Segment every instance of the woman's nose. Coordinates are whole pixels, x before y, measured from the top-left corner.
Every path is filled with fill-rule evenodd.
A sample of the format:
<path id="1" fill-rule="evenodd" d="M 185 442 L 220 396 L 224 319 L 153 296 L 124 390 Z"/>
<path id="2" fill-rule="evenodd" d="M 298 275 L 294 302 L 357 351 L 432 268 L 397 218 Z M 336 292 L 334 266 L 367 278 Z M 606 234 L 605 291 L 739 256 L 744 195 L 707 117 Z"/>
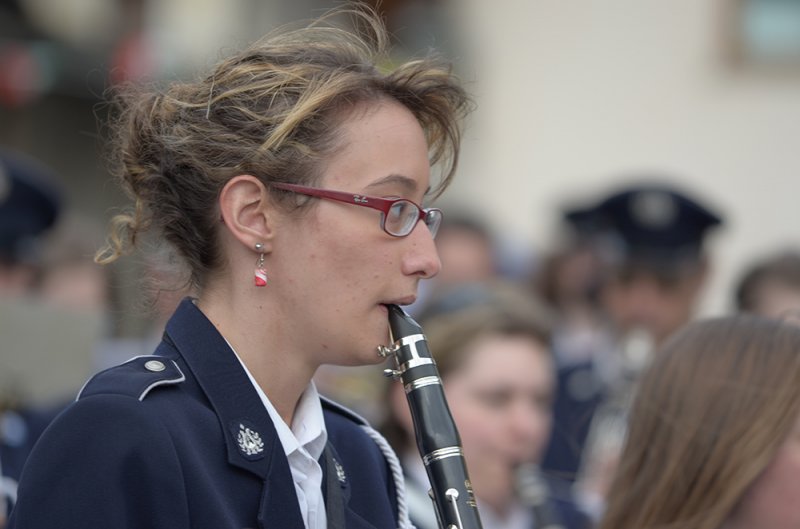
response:
<path id="1" fill-rule="evenodd" d="M 403 259 L 403 273 L 407 275 L 415 275 L 425 279 L 431 278 L 438 274 L 441 269 L 441 263 L 432 234 L 424 222 L 418 222 L 410 234 L 406 237 L 408 246 L 409 247 Z"/>

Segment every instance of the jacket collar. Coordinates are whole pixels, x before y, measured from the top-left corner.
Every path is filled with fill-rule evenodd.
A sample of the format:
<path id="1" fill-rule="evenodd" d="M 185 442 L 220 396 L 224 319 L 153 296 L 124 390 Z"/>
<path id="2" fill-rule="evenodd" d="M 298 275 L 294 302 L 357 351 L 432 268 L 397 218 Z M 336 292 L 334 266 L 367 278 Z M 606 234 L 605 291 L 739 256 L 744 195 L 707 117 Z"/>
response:
<path id="1" fill-rule="evenodd" d="M 223 337 L 190 298 L 184 298 L 166 326 L 166 337 L 173 343 L 207 397 L 219 420 L 224 436 L 228 460 L 230 464 L 256 474 L 265 481 L 259 519 L 264 527 L 269 520 L 296 518 L 290 526 L 302 527 L 303 523 L 299 508 L 291 509 L 289 505 L 298 505 L 288 461 L 278 439 L 277 433 L 268 413 L 234 353 Z"/>
<path id="2" fill-rule="evenodd" d="M 378 529 L 351 508 L 350 499 L 352 493 L 348 478 L 339 462 L 341 459 L 333 444 L 329 442 L 320 460 L 323 472 L 323 493 L 325 497 L 328 529 Z"/>

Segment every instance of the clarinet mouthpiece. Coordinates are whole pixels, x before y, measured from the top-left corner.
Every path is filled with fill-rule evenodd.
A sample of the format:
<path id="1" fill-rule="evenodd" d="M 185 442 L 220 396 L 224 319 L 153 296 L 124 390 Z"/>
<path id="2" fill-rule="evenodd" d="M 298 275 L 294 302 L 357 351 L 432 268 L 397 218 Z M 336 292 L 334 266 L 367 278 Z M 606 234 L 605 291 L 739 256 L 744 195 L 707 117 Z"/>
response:
<path id="1" fill-rule="evenodd" d="M 418 334 L 422 334 L 422 329 L 420 325 L 398 305 L 391 304 L 386 306 L 389 310 L 389 323 L 394 340 L 407 336 Z"/>

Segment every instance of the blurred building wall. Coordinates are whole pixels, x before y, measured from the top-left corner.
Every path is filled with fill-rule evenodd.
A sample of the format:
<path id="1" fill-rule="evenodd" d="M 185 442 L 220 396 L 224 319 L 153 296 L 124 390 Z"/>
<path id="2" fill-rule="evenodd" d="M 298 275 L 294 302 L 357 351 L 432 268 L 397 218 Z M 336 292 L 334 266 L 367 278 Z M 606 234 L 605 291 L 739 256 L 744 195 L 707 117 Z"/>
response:
<path id="1" fill-rule="evenodd" d="M 559 206 L 586 199 L 619 183 L 619 174 L 642 169 L 673 173 L 678 183 L 693 190 L 726 215 L 729 225 L 712 240 L 716 261 L 704 311 L 711 314 L 729 309 L 731 284 L 753 256 L 787 244 L 800 245 L 800 154 L 800 65 L 790 69 L 770 69 L 730 62 L 729 26 L 738 0 L 614 0 L 610 1 L 508 0 L 501 2 L 463 0 L 449 4 L 470 45 L 465 79 L 472 80 L 479 107 L 468 132 L 460 178 L 449 196 L 456 202 L 472 204 L 491 215 L 497 227 L 538 248 L 546 248 L 556 231 Z"/>

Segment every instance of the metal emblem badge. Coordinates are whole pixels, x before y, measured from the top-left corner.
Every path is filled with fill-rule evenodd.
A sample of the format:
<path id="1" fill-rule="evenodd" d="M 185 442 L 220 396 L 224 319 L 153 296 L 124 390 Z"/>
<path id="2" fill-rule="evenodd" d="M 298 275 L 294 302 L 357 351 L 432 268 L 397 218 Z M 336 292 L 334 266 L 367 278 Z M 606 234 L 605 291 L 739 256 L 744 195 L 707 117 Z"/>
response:
<path id="1" fill-rule="evenodd" d="M 264 450 L 264 444 L 259 433 L 251 429 L 240 423 L 237 438 L 239 448 L 245 456 L 255 456 L 261 454 Z"/>
<path id="2" fill-rule="evenodd" d="M 679 215 L 679 206 L 673 198 L 666 193 L 658 191 L 647 191 L 639 193 L 632 197 L 630 205 L 630 212 L 634 221 L 650 229 L 654 229 L 663 230 L 675 223 Z"/>
<path id="3" fill-rule="evenodd" d="M 346 482 L 346 475 L 344 470 L 340 463 L 335 459 L 333 459 L 333 461 L 338 479 L 341 484 L 345 484 Z"/>

